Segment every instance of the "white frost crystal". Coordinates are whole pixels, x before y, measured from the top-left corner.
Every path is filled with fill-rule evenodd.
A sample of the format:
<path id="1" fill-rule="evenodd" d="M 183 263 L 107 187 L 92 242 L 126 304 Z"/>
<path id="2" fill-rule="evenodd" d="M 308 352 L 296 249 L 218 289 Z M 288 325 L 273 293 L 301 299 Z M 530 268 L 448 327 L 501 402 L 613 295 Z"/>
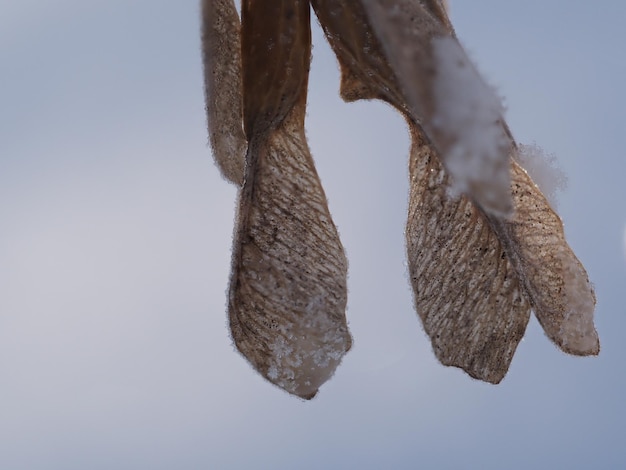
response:
<path id="1" fill-rule="evenodd" d="M 557 194 L 565 189 L 567 185 L 567 176 L 558 166 L 556 158 L 553 154 L 546 154 L 537 144 L 519 144 L 516 152 L 515 157 L 549 201 L 554 209 L 557 205 Z"/>
<path id="2" fill-rule="evenodd" d="M 479 194 L 485 201 L 484 207 L 489 207 L 502 196 L 502 187 L 507 192 L 509 187 L 508 164 L 511 145 L 510 139 L 506 136 L 502 122 L 503 110 L 501 103 L 495 92 L 484 82 L 456 39 L 449 36 L 433 38 L 432 43 L 435 71 L 433 90 L 434 113 L 431 122 L 436 136 L 435 143 L 442 153 L 445 166 L 452 179 L 451 189 L 454 194 Z"/>

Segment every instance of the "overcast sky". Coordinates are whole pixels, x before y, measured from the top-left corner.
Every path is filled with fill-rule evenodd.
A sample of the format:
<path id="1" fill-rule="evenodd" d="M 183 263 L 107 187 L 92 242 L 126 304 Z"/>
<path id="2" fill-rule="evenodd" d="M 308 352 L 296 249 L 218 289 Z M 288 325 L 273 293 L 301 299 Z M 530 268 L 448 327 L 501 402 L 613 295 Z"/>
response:
<path id="1" fill-rule="evenodd" d="M 626 2 L 619 0 L 450 1 L 452 22 L 474 61 L 504 98 L 509 125 L 519 142 L 536 143 L 555 157 L 570 180 L 558 203 L 569 242 L 589 272 L 597 293 L 596 321 L 602 348 L 599 358 L 571 358 L 552 346 L 533 317 L 505 380 L 498 387 L 482 383 L 436 361 L 413 308 L 405 258 L 403 230 L 406 216 L 408 135 L 401 119 L 391 108 L 376 102 L 345 104 L 338 97 L 338 65 L 316 25 L 306 133 L 350 262 L 348 316 L 355 346 L 315 399 L 305 403 L 262 380 L 233 348 L 226 324 L 226 301 L 236 189 L 220 178 L 207 146 L 199 40 L 199 2 L 151 0 L 0 0 L 0 468 L 10 470 L 159 469 L 484 468 L 625 468 L 626 357 L 624 292 L 626 288 L 625 82 Z"/>

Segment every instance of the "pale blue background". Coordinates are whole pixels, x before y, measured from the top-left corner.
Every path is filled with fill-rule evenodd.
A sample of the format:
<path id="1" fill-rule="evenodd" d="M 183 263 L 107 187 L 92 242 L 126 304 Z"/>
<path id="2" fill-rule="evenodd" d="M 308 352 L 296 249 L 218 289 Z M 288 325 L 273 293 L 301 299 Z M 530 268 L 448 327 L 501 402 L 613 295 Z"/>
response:
<path id="1" fill-rule="evenodd" d="M 550 344 L 533 318 L 506 379 L 498 386 L 483 384 L 436 362 L 414 311 L 406 272 L 403 231 L 407 201 L 407 136 L 403 122 L 393 110 L 379 103 L 345 104 L 339 100 L 337 62 L 316 27 L 307 128 L 311 147 L 350 261 L 348 317 L 355 344 L 335 376 L 312 402 L 303 402 L 267 384 L 233 350 L 226 325 L 225 306 L 236 190 L 221 179 L 206 146 L 197 1 L 127 0 L 0 0 L 0 468 L 9 470 L 194 469 L 474 468 L 478 469 L 581 468 L 626 468 L 625 224 L 626 28 L 626 2 L 619 0 L 451 1 L 452 21 L 473 59 L 505 98 L 508 121 L 517 139 L 555 153 L 570 182 L 559 203 L 568 238 L 595 283 L 598 299 L 596 317 L 603 348 L 597 359 L 567 357 Z"/>

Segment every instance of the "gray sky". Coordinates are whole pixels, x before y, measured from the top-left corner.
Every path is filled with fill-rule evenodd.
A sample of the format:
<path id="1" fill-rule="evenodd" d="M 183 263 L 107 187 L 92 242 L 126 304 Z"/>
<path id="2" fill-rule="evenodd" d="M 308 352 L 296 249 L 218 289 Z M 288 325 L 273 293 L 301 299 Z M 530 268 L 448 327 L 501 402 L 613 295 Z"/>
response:
<path id="1" fill-rule="evenodd" d="M 624 60 L 626 1 L 449 1 L 456 32 L 481 70 L 504 98 L 508 121 L 519 142 L 536 144 L 555 155 L 570 181 L 558 204 L 569 242 L 586 267 L 597 291 L 596 323 L 603 347 L 599 358 L 576 358 L 562 354 L 550 343 L 533 317 L 506 379 L 498 387 L 482 383 L 436 361 L 413 308 L 404 251 L 408 139 L 403 122 L 392 109 L 377 102 L 345 104 L 338 97 L 338 67 L 317 26 L 315 30 L 307 134 L 350 264 L 348 317 L 355 345 L 335 374 L 312 402 L 302 402 L 267 383 L 233 350 L 226 323 L 226 300 L 236 189 L 220 178 L 206 145 L 197 2 L 146 1 L 0 0 L 0 355 L 0 468 L 15 470 L 268 468 L 275 469 L 361 468 L 617 468 L 626 466 L 624 436 L 626 380 L 625 308 L 621 296 L 626 286 L 626 196 L 623 128 L 626 121 L 626 68 Z"/>

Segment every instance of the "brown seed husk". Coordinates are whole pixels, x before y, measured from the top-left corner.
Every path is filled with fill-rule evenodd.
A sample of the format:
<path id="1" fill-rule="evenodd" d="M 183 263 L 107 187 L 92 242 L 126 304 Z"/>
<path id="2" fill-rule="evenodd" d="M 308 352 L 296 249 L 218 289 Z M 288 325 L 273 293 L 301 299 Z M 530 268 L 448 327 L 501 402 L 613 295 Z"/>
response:
<path id="1" fill-rule="evenodd" d="M 503 136 L 508 139 L 510 154 L 506 156 L 507 184 L 501 207 L 491 206 L 477 191 L 455 198 L 449 191 L 449 177 L 439 149 L 445 145 L 433 145 L 433 132 L 428 133 L 429 83 L 433 78 L 433 61 L 426 43 L 437 35 L 455 34 L 439 1 L 426 2 L 378 0 L 346 4 L 331 0 L 313 0 L 312 5 L 339 60 L 342 72 L 341 95 L 347 100 L 378 98 L 387 101 L 407 116 L 413 140 L 410 160 L 411 190 L 406 234 L 409 268 L 417 309 L 437 356 L 442 363 L 459 367 L 476 378 L 497 384 L 504 376 L 524 332 L 532 307 L 549 338 L 565 352 L 580 355 L 598 354 L 599 342 L 593 323 L 595 296 L 585 271 L 565 240 L 561 221 L 527 174 L 510 156 L 517 150 L 506 123 L 501 122 Z M 424 116 L 415 111 L 421 99 Z M 510 219 L 502 218 L 501 213 L 510 213 Z"/>
<path id="2" fill-rule="evenodd" d="M 352 344 L 345 315 L 347 288 L 347 261 L 335 226 L 332 221 L 324 193 L 305 139 L 304 124 L 310 45 L 308 2 L 275 2 L 269 8 L 271 15 L 255 17 L 254 12 L 265 7 L 267 2 L 244 2 L 243 27 L 245 41 L 268 45 L 267 35 L 274 47 L 285 47 L 283 51 L 257 49 L 250 44 L 244 47 L 244 81 L 246 129 L 250 139 L 245 181 L 240 197 L 229 299 L 229 316 L 233 338 L 238 349 L 266 379 L 289 392 L 306 399 L 312 398 L 323 383 L 330 378 Z M 285 60 L 294 67 L 289 73 L 280 70 L 279 62 Z M 266 89 L 251 79 L 260 75 L 267 85 L 274 85 Z M 246 18 L 255 18 L 248 33 Z M 256 23 L 262 17 L 271 24 Z"/>
<path id="3" fill-rule="evenodd" d="M 485 215 L 466 197 L 451 197 L 447 188 L 448 177 L 433 150 L 414 125 L 410 124 L 412 132 L 412 145 L 410 157 L 410 192 L 406 236 L 409 271 L 416 307 L 437 358 L 445 365 L 460 367 L 472 377 L 493 383 L 499 383 L 507 372 L 515 351 L 524 334 L 530 316 L 530 304 L 515 270 Z"/>

